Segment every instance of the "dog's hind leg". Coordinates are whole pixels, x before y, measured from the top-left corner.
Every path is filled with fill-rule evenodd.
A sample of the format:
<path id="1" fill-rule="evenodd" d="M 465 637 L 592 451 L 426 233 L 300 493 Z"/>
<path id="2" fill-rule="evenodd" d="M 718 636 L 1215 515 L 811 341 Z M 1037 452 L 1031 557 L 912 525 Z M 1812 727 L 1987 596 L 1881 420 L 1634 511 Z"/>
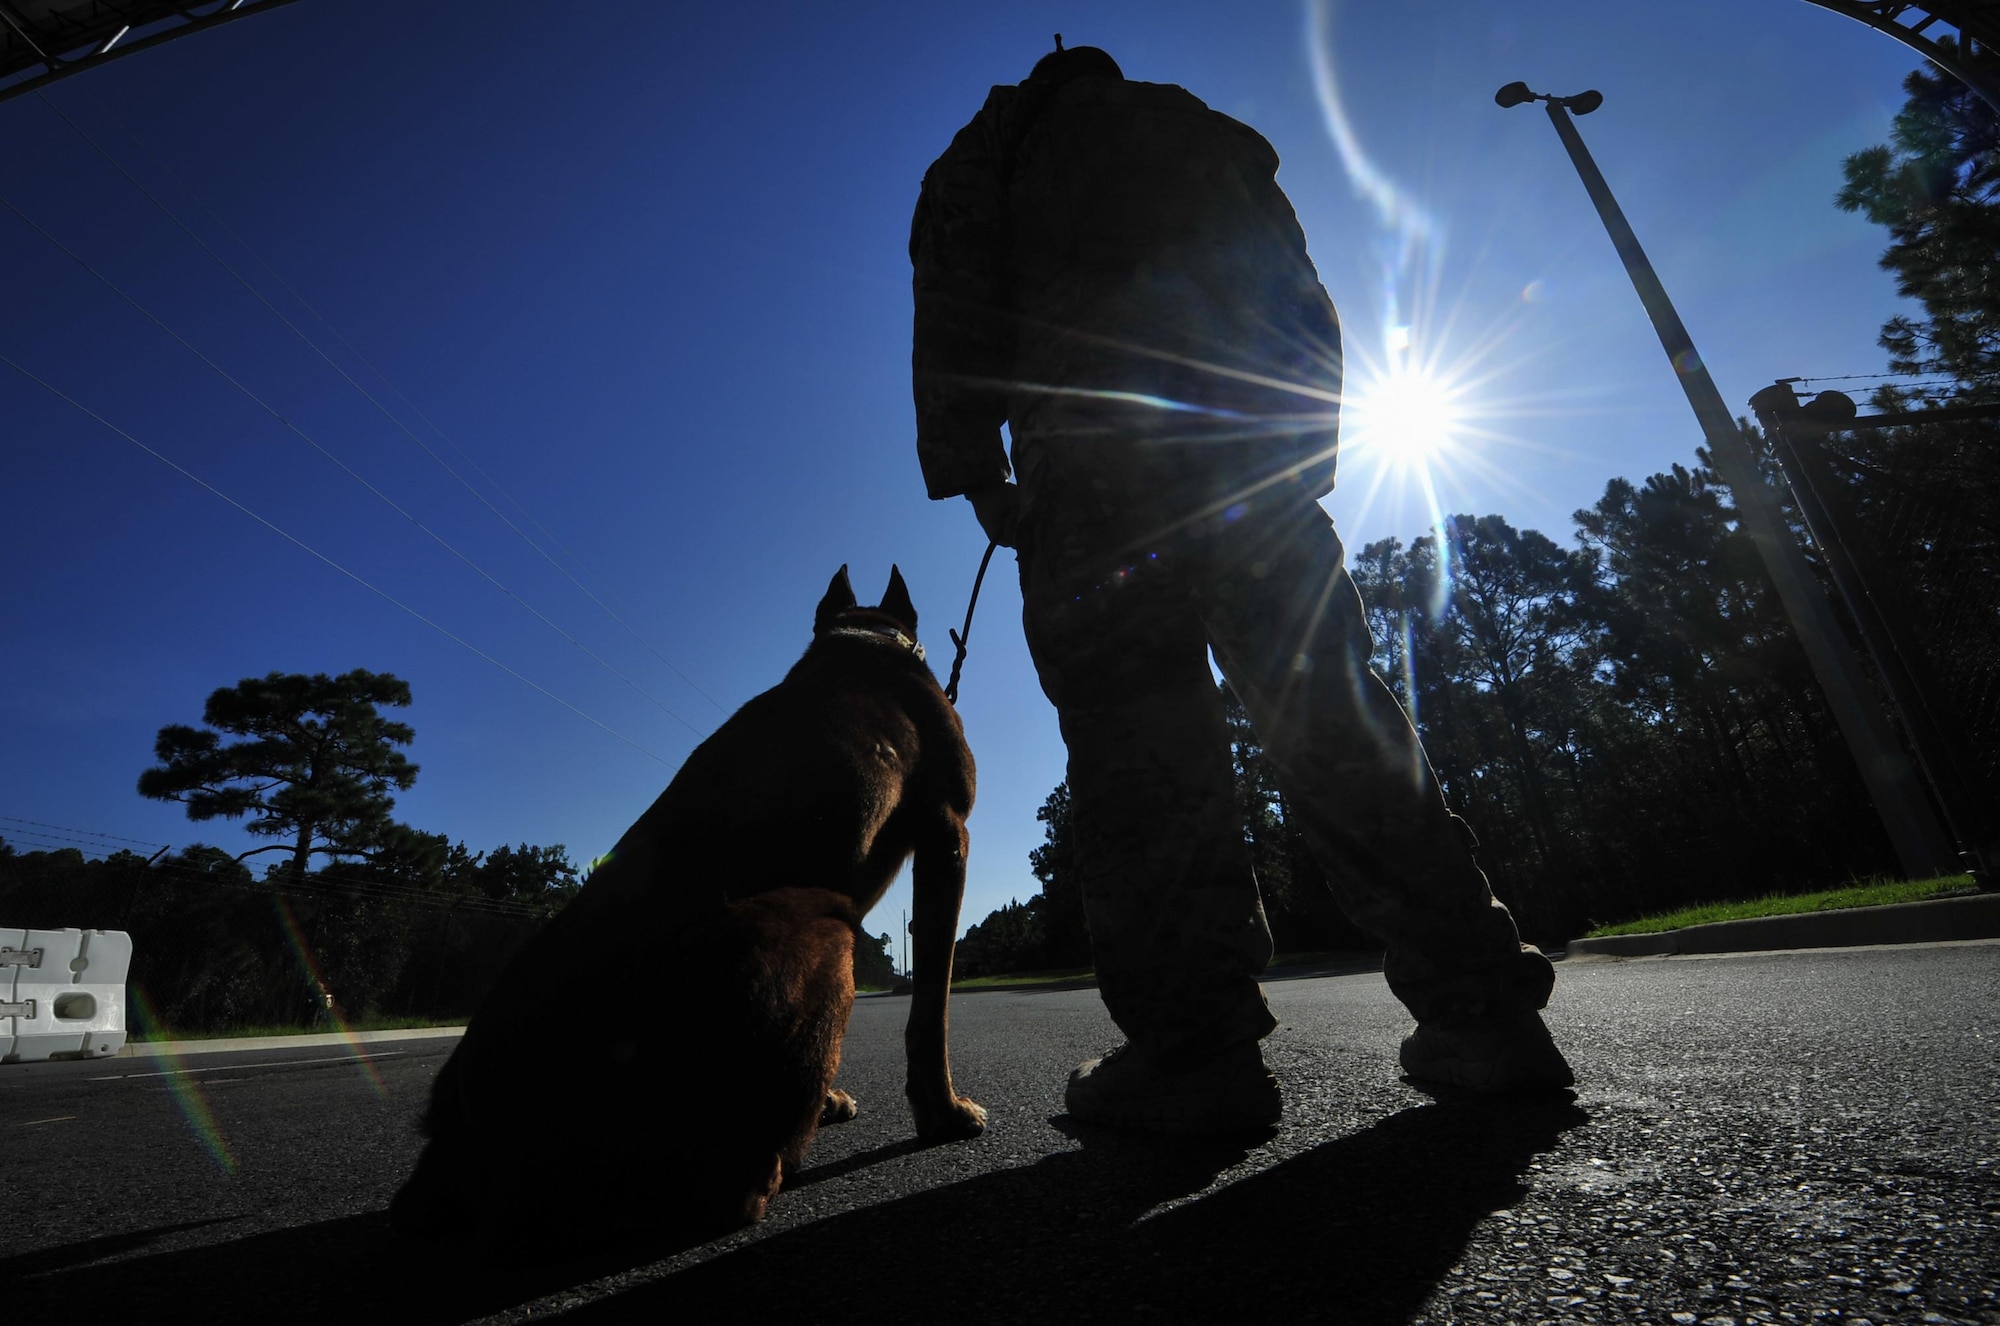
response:
<path id="1" fill-rule="evenodd" d="M 726 1181 L 742 1220 L 760 1220 L 785 1178 L 800 1167 L 820 1124 L 853 1117 L 853 1098 L 833 1087 L 853 998 L 852 961 L 857 921 L 847 896 L 826 889 L 784 888 L 732 904 L 723 942 L 744 945 L 736 963 L 744 999 L 720 1034 L 713 1060 L 730 1068 L 719 1111 L 699 1142 L 726 1171 Z"/>
<path id="2" fill-rule="evenodd" d="M 983 1108 L 955 1091 L 950 1074 L 948 1044 L 948 1000 L 955 939 L 964 888 L 968 839 L 962 817 L 945 810 L 919 829 L 912 861 L 913 914 L 912 925 L 916 950 L 912 1006 L 905 1036 L 907 1064 L 906 1088 L 920 1140 L 931 1143 L 959 1140 L 979 1135 L 987 1122 Z"/>

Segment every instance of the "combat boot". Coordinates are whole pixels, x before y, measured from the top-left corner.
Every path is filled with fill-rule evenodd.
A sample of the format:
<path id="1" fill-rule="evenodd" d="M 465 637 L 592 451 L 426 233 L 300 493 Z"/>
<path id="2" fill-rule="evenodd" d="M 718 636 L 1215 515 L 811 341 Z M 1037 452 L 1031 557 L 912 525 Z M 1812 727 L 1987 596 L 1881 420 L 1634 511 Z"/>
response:
<path id="1" fill-rule="evenodd" d="M 1129 1044 L 1079 1066 L 1072 1074 L 1064 1098 L 1069 1113 L 1075 1120 L 1165 1135 L 1187 1136 L 1250 1132 L 1274 1128 L 1282 1115 L 1277 1080 L 1265 1064 L 1256 1042 L 1247 1040 L 1187 1067 L 1164 1068 L 1142 1050 Z"/>
<path id="2" fill-rule="evenodd" d="M 1559 1091 L 1574 1086 L 1574 1074 L 1537 1013 L 1525 1011 L 1419 1024 L 1402 1042 L 1399 1057 L 1404 1071 L 1411 1079 L 1489 1094 L 1529 1094 Z"/>

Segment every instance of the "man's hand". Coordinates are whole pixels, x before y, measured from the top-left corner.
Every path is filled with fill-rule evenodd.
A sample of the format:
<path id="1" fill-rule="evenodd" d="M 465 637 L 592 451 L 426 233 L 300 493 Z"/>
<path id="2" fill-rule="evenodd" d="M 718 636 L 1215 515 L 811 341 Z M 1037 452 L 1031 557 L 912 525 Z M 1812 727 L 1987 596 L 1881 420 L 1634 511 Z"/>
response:
<path id="1" fill-rule="evenodd" d="M 970 490 L 964 494 L 972 504 L 978 522 L 991 541 L 1002 547 L 1015 548 L 1021 509 L 1021 496 L 1018 486 L 1010 483 L 996 483 Z"/>

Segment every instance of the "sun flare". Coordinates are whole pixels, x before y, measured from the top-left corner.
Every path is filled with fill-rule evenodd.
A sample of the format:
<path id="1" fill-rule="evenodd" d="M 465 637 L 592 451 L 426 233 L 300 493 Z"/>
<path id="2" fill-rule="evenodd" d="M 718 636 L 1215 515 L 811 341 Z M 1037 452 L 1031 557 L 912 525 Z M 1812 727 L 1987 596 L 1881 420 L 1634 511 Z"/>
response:
<path id="1" fill-rule="evenodd" d="M 1424 467 L 1446 455 L 1458 442 L 1466 420 L 1452 385 L 1420 370 L 1406 368 L 1360 383 L 1345 403 L 1343 425 L 1345 444 L 1357 452 L 1364 450 L 1395 467 L 1409 469 Z"/>

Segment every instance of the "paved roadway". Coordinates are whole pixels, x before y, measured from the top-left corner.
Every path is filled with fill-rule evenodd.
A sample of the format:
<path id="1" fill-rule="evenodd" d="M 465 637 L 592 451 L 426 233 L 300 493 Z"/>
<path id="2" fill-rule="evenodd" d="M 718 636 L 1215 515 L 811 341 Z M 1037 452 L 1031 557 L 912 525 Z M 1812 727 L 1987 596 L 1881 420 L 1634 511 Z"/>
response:
<path id="1" fill-rule="evenodd" d="M 1266 1045 L 1286 1090 L 1287 1122 L 1261 1144 L 1171 1147 L 1068 1125 L 1059 1098 L 1067 1067 L 1112 1041 L 1094 992 L 982 993 L 953 1004 L 958 1080 L 992 1111 L 988 1135 L 971 1143 L 918 1151 L 899 1097 L 901 998 L 858 1003 L 842 1080 L 864 1103 L 860 1120 L 829 1131 L 762 1227 L 692 1249 L 653 1248 L 540 1271 L 485 1269 L 397 1244 L 381 1212 L 417 1149 L 409 1122 L 451 1041 L 373 1044 L 367 1072 L 339 1052 L 289 1050 L 191 1057 L 174 1076 L 145 1059 L 0 1068 L 0 1315 L 19 1322 L 519 1320 L 567 1310 L 575 1320 L 1203 1320 L 1249 1316 L 1355 1321 L 1911 1322 L 2000 1322 L 2000 942 L 1563 964 L 1550 1019 L 1582 1078 L 1575 1102 L 1493 1105 L 1434 1099 L 1397 1079 L 1393 1054 L 1405 1021 L 1375 974 L 1276 981 L 1269 988 L 1283 1026 Z M 584 1103 L 573 1118 L 521 1120 L 522 1147 L 591 1122 Z M 554 1047 L 523 1044 L 523 1072 L 561 1072 Z"/>

